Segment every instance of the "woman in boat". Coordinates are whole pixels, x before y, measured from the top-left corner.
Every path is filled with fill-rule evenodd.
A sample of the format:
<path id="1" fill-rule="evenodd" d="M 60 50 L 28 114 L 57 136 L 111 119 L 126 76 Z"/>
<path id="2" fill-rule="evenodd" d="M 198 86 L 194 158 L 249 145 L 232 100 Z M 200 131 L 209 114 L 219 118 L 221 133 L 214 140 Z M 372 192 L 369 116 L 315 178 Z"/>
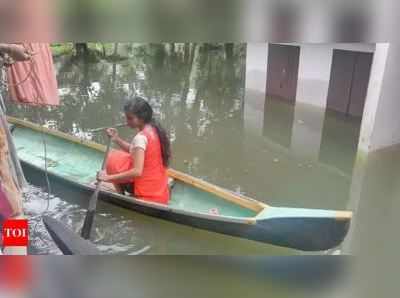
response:
<path id="1" fill-rule="evenodd" d="M 114 150 L 109 153 L 106 164 L 106 171 L 99 173 L 98 178 L 101 181 L 105 181 L 112 182 L 119 193 L 130 192 L 133 196 L 150 201 L 163 204 L 168 204 L 169 198 L 169 194 L 167 170 L 171 156 L 170 143 L 167 133 L 162 127 L 153 117 L 153 111 L 149 103 L 144 99 L 140 97 L 136 97 L 133 101 L 129 101 L 124 107 L 128 127 L 138 130 L 138 132 L 130 143 L 120 138 L 116 129 L 112 128 L 107 129 L 107 133 L 111 140 L 119 146 L 122 150 Z"/>

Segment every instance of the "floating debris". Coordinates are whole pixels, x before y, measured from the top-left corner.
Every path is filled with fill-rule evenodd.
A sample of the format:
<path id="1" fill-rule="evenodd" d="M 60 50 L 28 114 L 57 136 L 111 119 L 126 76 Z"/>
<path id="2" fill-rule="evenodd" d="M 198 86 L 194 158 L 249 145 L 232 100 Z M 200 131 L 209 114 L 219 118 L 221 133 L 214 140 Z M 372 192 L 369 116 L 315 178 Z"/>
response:
<path id="1" fill-rule="evenodd" d="M 210 209 L 209 210 L 209 214 L 215 215 L 219 215 L 220 214 L 218 208 L 212 208 Z"/>
<path id="2" fill-rule="evenodd" d="M 278 163 L 279 161 L 279 159 L 278 158 L 274 158 L 273 161 L 273 162 Z"/>
<path id="3" fill-rule="evenodd" d="M 47 165 L 47 167 L 55 167 L 59 165 L 59 162 L 52 159 L 48 158 L 45 159 L 44 157 L 40 156 L 38 156 L 42 159 L 46 161 Z"/>
<path id="4" fill-rule="evenodd" d="M 302 120 L 301 120 L 296 121 L 300 124 L 304 124 L 305 122 Z"/>

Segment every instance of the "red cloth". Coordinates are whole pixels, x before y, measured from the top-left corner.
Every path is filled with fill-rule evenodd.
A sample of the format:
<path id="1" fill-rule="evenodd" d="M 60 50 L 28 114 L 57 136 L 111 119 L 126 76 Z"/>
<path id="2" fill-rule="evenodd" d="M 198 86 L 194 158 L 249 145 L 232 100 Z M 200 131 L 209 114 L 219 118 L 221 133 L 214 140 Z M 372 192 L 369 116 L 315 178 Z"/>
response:
<path id="1" fill-rule="evenodd" d="M 133 168 L 133 159 L 132 155 L 126 152 L 118 150 L 113 150 L 109 152 L 106 163 L 106 170 L 107 174 L 111 175 L 120 173 L 125 172 Z M 131 179 L 127 179 L 115 181 L 110 181 L 116 184 L 134 183 L 134 179 L 132 177 Z"/>
<path id="2" fill-rule="evenodd" d="M 10 100 L 23 103 L 38 105 L 59 105 L 60 99 L 59 101 L 58 89 L 52 55 L 49 45 L 44 43 L 30 43 L 28 44 L 24 44 L 24 47 L 34 53 L 32 60 L 14 63 L 8 70 L 7 72 L 9 87 Z"/>
<path id="3" fill-rule="evenodd" d="M 161 149 L 161 144 L 156 130 L 152 125 L 148 125 L 140 132 L 146 136 L 148 142 L 146 147 L 145 154 L 143 171 L 141 176 L 134 178 L 135 196 L 159 203 L 164 204 L 168 204 L 170 195 L 169 192 L 167 170 L 163 164 Z"/>
<path id="4" fill-rule="evenodd" d="M 142 175 L 133 179 L 134 187 L 134 195 L 141 199 L 162 204 L 168 204 L 170 196 L 169 192 L 167 170 L 163 164 L 161 152 L 161 146 L 157 132 L 152 126 L 149 125 L 141 132 L 146 136 L 148 141 L 145 152 L 144 165 Z M 134 164 L 134 160 L 131 154 L 129 153 L 117 150 L 114 150 L 109 153 L 106 164 L 106 172 L 111 175 L 127 171 L 133 168 Z M 132 179 L 121 181 L 112 181 L 115 183 L 131 183 Z"/>

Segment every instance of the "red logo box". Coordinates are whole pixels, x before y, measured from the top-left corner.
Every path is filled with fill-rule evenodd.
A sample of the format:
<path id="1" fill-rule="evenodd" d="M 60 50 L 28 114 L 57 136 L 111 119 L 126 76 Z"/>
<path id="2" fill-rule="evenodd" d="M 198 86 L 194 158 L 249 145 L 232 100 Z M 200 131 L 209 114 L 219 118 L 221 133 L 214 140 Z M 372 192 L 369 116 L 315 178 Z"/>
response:
<path id="1" fill-rule="evenodd" d="M 8 220 L 4 221 L 3 226 L 2 232 L 3 240 L 3 247 L 10 246 L 28 246 L 29 236 L 28 220 L 22 219 L 14 219 L 12 220 Z"/>

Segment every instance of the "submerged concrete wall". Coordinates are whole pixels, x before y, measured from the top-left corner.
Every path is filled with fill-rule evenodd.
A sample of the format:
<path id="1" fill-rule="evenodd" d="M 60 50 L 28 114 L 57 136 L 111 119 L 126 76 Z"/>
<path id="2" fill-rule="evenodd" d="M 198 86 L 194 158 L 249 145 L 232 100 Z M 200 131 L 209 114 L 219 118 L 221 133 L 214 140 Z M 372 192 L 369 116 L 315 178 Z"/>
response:
<path id="1" fill-rule="evenodd" d="M 390 44 L 378 44 L 372 66 L 370 84 L 368 89 L 366 105 L 364 112 L 361 130 L 360 149 L 364 151 L 374 151 L 400 143 L 400 86 L 399 82 L 400 74 L 400 69 L 397 64 L 400 59 L 400 44 L 396 43 Z"/>
<path id="2" fill-rule="evenodd" d="M 375 127 L 372 136 L 371 145 L 370 149 L 373 151 L 400 143 L 400 86 L 399 82 L 400 74 L 400 70 L 398 63 L 400 60 L 400 44 L 390 44 L 388 52 L 384 76 L 383 78 L 382 87 L 375 123 Z"/>
<path id="3" fill-rule="evenodd" d="M 333 50 L 337 49 L 353 51 L 370 52 L 375 52 L 375 45 L 366 43 L 349 43 L 311 44 L 292 43 L 284 45 L 300 46 L 300 50 L 298 79 L 296 101 L 313 105 L 324 108 L 326 104 L 330 79 Z M 266 87 L 268 60 L 268 43 L 247 43 L 246 71 L 246 89 L 265 93 Z"/>
<path id="4" fill-rule="evenodd" d="M 400 69 L 397 65 L 400 55 L 400 43 L 389 44 L 385 43 L 376 44 L 292 44 L 301 46 L 300 52 L 299 71 L 296 101 L 322 108 L 326 108 L 332 59 L 333 49 L 338 49 L 356 51 L 375 52 L 371 69 L 370 82 L 368 87 L 360 134 L 359 149 L 366 152 L 377 150 L 400 143 L 400 118 L 398 114 L 400 110 L 400 86 L 399 82 L 400 74 Z M 246 70 L 246 90 L 244 102 L 244 118 L 245 128 L 262 135 L 268 60 L 268 43 L 249 43 L 247 47 Z"/>
<path id="5" fill-rule="evenodd" d="M 366 152 L 370 151 L 372 148 L 372 136 L 375 128 L 377 113 L 382 86 L 385 70 L 389 44 L 377 44 L 376 49 L 373 60 L 371 70 L 370 80 L 367 92 L 366 100 L 363 114 L 361 127 L 360 132 L 359 146 L 359 150 Z"/>
<path id="6" fill-rule="evenodd" d="M 375 48 L 374 44 L 359 43 L 361 44 L 353 43 L 335 44 L 294 44 L 300 46 L 300 59 L 297 90 L 296 101 L 317 106 L 322 108 L 326 108 L 329 84 L 331 72 L 331 67 L 333 54 L 333 50 L 337 49 L 353 51 L 370 52 L 374 52 Z"/>

